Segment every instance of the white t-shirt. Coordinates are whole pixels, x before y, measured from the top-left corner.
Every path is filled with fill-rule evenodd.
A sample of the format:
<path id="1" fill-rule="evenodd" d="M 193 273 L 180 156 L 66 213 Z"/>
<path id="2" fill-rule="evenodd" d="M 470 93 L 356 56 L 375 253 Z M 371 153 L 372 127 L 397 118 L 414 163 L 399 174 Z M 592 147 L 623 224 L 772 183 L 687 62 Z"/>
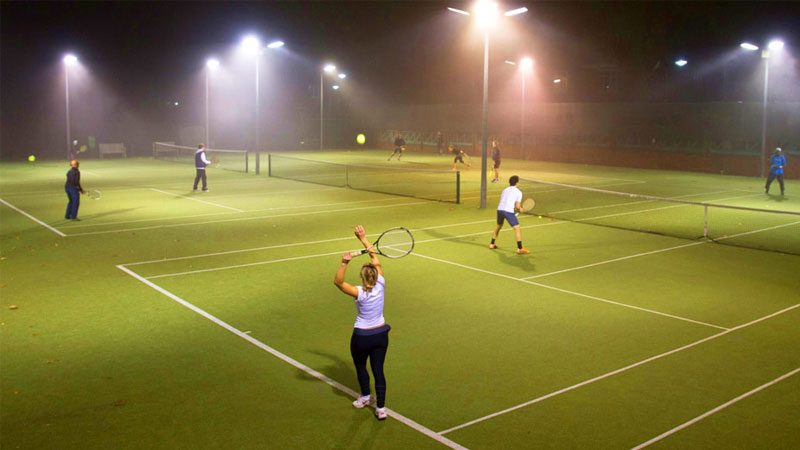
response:
<path id="1" fill-rule="evenodd" d="M 515 186 L 509 186 L 503 190 L 500 199 L 497 210 L 502 211 L 513 213 L 515 212 L 515 206 L 516 202 L 521 202 L 522 198 L 522 192 Z"/>
<path id="2" fill-rule="evenodd" d="M 378 275 L 375 286 L 368 292 L 364 290 L 362 286 L 357 286 L 358 296 L 355 300 L 355 304 L 358 312 L 354 327 L 357 328 L 370 328 L 378 326 L 385 322 L 383 315 L 384 302 L 385 280 L 382 275 Z"/>

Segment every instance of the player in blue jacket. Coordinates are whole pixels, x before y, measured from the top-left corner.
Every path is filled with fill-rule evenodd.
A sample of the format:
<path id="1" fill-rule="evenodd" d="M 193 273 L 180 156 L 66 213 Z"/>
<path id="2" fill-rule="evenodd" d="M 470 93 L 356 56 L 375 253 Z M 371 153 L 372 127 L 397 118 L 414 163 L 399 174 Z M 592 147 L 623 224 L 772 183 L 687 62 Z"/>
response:
<path id="1" fill-rule="evenodd" d="M 770 158 L 770 171 L 766 182 L 765 193 L 769 194 L 770 185 L 775 178 L 777 178 L 779 182 L 781 190 L 781 196 L 784 196 L 784 186 L 783 173 L 786 166 L 786 158 L 782 153 L 782 149 L 779 147 L 775 149 L 775 153 Z"/>

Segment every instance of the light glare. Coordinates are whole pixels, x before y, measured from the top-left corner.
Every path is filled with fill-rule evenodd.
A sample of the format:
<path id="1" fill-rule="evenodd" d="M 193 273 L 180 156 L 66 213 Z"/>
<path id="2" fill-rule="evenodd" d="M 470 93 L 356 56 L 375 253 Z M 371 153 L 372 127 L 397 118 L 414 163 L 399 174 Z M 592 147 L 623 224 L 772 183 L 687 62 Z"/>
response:
<path id="1" fill-rule="evenodd" d="M 281 47 L 285 45 L 286 44 L 282 41 L 278 40 L 278 41 L 271 42 L 267 47 L 270 49 L 280 48 Z"/>
<path id="2" fill-rule="evenodd" d="M 475 13 L 479 27 L 484 28 L 492 27 L 496 24 L 498 16 L 498 7 L 497 3 L 489 0 L 479 0 L 475 6 Z"/>
<path id="3" fill-rule="evenodd" d="M 338 85 L 333 85 L 332 88 L 333 90 L 337 90 L 341 87 Z"/>
<path id="4" fill-rule="evenodd" d="M 782 41 L 778 40 L 774 40 L 769 43 L 768 48 L 771 50 L 779 50 L 783 48 L 784 47 L 784 43 Z"/>
<path id="5" fill-rule="evenodd" d="M 325 65 L 323 70 L 328 73 L 331 73 L 335 71 L 336 70 L 336 66 L 332 64 L 328 64 L 326 65 Z"/>
<path id="6" fill-rule="evenodd" d="M 472 15 L 468 12 L 463 10 L 455 9 L 457 8 L 448 7 L 447 9 L 452 12 L 459 13 L 457 14 L 468 15 L 466 16 Z"/>
<path id="7" fill-rule="evenodd" d="M 256 36 L 250 35 L 245 37 L 242 41 L 241 46 L 243 50 L 249 54 L 257 54 L 260 49 L 260 41 Z"/>
<path id="8" fill-rule="evenodd" d="M 746 42 L 744 42 L 740 44 L 740 47 L 746 50 L 750 51 L 754 51 L 759 49 L 759 47 L 753 44 Z"/>
<path id="9" fill-rule="evenodd" d="M 682 67 L 688 64 L 688 61 L 684 59 L 679 59 L 675 61 L 675 65 Z"/>
<path id="10" fill-rule="evenodd" d="M 338 76 L 338 78 L 343 80 L 345 79 L 347 75 L 344 73 L 340 73 L 336 76 Z"/>
<path id="11" fill-rule="evenodd" d="M 508 17 L 509 17 L 525 13 L 529 10 L 525 7 L 521 7 L 513 10 L 508 11 L 503 14 Z"/>
<path id="12" fill-rule="evenodd" d="M 533 61 L 530 57 L 526 57 L 520 60 L 520 70 L 525 71 L 530 71 L 533 65 Z"/>
<path id="13" fill-rule="evenodd" d="M 207 60 L 206 65 L 208 69 L 216 69 L 219 65 L 220 64 L 219 61 L 213 58 Z"/>
<path id="14" fill-rule="evenodd" d="M 72 54 L 68 54 L 64 56 L 63 61 L 65 64 L 70 65 L 77 63 L 78 60 L 76 56 Z"/>
<path id="15" fill-rule="evenodd" d="M 553 80 L 554 85 L 555 84 L 557 84 L 561 83 L 561 79 L 557 79 Z"/>
<path id="16" fill-rule="evenodd" d="M 508 60 L 505 60 L 505 63 L 511 65 L 516 65 L 516 63 L 512 61 Z"/>

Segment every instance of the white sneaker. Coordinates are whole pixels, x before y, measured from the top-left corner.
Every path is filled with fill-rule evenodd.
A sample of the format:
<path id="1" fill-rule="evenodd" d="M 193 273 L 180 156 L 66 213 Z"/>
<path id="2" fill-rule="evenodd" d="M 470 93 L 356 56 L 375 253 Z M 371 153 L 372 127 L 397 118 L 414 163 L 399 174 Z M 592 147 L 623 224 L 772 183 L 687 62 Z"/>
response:
<path id="1" fill-rule="evenodd" d="M 379 420 L 385 420 L 387 417 L 387 412 L 385 407 L 383 408 L 376 408 L 375 413 L 376 418 Z"/>
<path id="2" fill-rule="evenodd" d="M 352 403 L 354 407 L 360 409 L 373 403 L 373 398 L 370 396 L 361 396 Z"/>

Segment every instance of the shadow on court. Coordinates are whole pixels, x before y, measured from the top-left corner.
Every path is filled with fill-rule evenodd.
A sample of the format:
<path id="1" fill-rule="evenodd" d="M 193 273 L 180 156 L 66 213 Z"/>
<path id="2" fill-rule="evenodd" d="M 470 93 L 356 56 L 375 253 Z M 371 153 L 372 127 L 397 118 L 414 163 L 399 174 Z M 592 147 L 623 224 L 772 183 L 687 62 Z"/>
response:
<path id="1" fill-rule="evenodd" d="M 314 368 L 321 373 L 349 388 L 357 392 L 360 390 L 357 383 L 355 369 L 351 361 L 346 361 L 335 355 L 325 352 L 313 350 L 309 350 L 309 353 L 326 358 L 331 362 L 322 368 Z M 297 378 L 302 380 L 319 382 L 320 380 L 308 374 L 301 370 L 297 370 Z M 353 400 L 348 394 L 337 389 L 331 386 L 330 389 L 336 394 L 352 401 Z M 348 340 L 344 339 L 341 345 L 348 345 Z"/>
<path id="2" fill-rule="evenodd" d="M 79 215 L 79 219 L 80 218 L 84 220 L 95 219 L 107 216 L 126 213 L 131 212 L 137 210 L 141 208 L 141 206 L 138 207 L 126 208 L 113 210 L 95 214 L 85 215 Z"/>

